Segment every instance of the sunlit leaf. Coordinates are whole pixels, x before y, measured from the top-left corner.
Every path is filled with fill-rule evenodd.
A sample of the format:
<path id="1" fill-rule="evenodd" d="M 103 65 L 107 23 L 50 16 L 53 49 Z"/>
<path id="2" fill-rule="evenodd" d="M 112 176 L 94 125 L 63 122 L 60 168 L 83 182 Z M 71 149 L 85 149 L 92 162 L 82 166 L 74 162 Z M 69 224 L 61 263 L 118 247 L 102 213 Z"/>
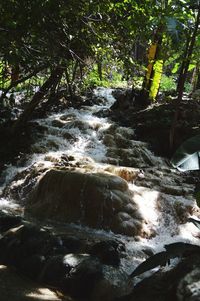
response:
<path id="1" fill-rule="evenodd" d="M 173 75 L 174 74 L 177 72 L 180 65 L 179 63 L 176 63 L 171 71 Z"/>
<path id="2" fill-rule="evenodd" d="M 154 65 L 153 70 L 154 70 L 154 74 L 152 80 L 150 91 L 149 95 L 151 99 L 155 100 L 156 96 L 157 96 L 160 85 L 162 75 L 163 67 L 163 60 L 157 60 Z"/>

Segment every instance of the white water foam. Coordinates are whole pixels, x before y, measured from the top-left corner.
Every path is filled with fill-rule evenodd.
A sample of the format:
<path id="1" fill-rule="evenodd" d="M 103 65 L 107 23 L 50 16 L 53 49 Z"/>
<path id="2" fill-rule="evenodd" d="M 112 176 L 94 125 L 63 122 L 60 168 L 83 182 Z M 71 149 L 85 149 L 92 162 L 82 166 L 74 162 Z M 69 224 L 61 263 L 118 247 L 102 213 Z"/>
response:
<path id="1" fill-rule="evenodd" d="M 85 107 L 81 110 L 71 109 L 65 110 L 60 113 L 52 114 L 46 118 L 36 120 L 37 123 L 45 128 L 44 136 L 40 139 L 32 146 L 33 154 L 28 156 L 23 166 L 8 166 L 4 176 L 4 183 L 0 186 L 1 192 L 7 184 L 13 180 L 13 185 L 20 185 L 19 180 L 14 181 L 14 177 L 19 173 L 29 168 L 34 165 L 38 166 L 42 165 L 45 168 L 50 168 L 54 165 L 53 161 L 46 159 L 49 157 L 59 160 L 63 155 L 74 157 L 75 162 L 85 158 L 96 166 L 97 169 L 101 167 L 101 163 L 106 161 L 106 155 L 107 147 L 102 143 L 104 132 L 113 124 L 106 118 L 100 118 L 92 115 L 99 110 L 108 108 L 113 104 L 114 100 L 111 89 L 104 89 L 100 88 L 95 91 L 96 96 L 102 96 L 106 98 L 102 105 L 97 105 L 90 107 Z M 177 222 L 171 212 L 167 212 L 167 205 L 165 210 L 165 204 L 169 203 L 175 200 L 177 196 L 167 196 L 163 199 L 158 191 L 150 188 L 140 187 L 130 183 L 129 188 L 133 191 L 134 199 L 138 206 L 141 214 L 146 222 L 146 228 L 153 228 L 156 234 L 153 238 L 140 238 L 139 241 L 119 235 L 114 235 L 125 242 L 129 255 L 122 261 L 122 265 L 125 270 L 130 272 L 141 262 L 145 259 L 141 254 L 141 250 L 149 248 L 154 252 L 158 252 L 163 250 L 164 245 L 170 243 L 178 241 L 184 241 L 199 245 L 199 239 L 194 237 L 198 232 L 194 226 L 188 223 L 177 225 Z M 18 205 L 12 200 L 0 198 L 0 209 L 18 208 Z M 154 164 L 160 166 L 163 162 L 161 158 L 157 158 L 152 154 L 152 160 Z M 181 204 L 186 204 L 191 201 L 179 196 L 178 198 Z M 162 213 L 158 208 L 158 203 L 161 199 L 163 207 Z M 151 151 L 147 150 L 148 157 L 151 157 Z M 131 136 L 134 130 L 130 129 Z M 140 144 L 136 140 L 135 145 Z M 114 234 L 110 232 L 109 235 L 113 236 Z M 99 231 L 93 230 L 97 233 Z"/>

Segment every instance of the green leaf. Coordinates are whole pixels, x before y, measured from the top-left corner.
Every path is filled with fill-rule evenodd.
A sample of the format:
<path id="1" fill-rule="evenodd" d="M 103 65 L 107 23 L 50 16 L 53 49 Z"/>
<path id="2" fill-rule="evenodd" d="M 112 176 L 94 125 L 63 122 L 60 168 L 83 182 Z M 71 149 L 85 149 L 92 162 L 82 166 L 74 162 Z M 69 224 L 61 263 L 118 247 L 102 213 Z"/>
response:
<path id="1" fill-rule="evenodd" d="M 196 66 L 196 64 L 189 64 L 188 71 L 189 71 L 193 70 Z"/>
<path id="2" fill-rule="evenodd" d="M 149 95 L 152 100 L 155 100 L 156 96 L 157 96 L 160 85 L 161 78 L 162 76 L 163 64 L 163 60 L 157 60 L 154 65 L 153 67 L 154 73 L 154 74 L 151 85 L 150 90 L 150 91 Z"/>
<path id="3" fill-rule="evenodd" d="M 180 65 L 180 63 L 176 63 L 171 71 L 173 75 L 174 74 L 177 72 Z"/>

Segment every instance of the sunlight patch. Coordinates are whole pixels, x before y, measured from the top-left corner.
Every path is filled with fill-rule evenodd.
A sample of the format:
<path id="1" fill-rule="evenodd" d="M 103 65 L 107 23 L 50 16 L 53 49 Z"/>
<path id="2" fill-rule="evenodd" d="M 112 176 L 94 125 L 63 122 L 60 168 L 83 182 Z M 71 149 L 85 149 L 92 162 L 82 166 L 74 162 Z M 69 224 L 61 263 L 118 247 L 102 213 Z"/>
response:
<path id="1" fill-rule="evenodd" d="M 159 197 L 159 193 L 158 191 L 154 191 L 147 188 L 141 187 L 139 187 L 133 184 L 129 184 L 129 188 L 134 194 L 133 199 L 137 204 L 141 213 L 142 217 L 147 221 L 155 225 L 157 225 L 159 213 L 157 209 L 157 202 Z"/>
<path id="2" fill-rule="evenodd" d="M 37 289 L 37 290 L 30 293 L 26 294 L 27 297 L 32 298 L 35 300 L 38 299 L 36 300 L 41 300 L 56 301 L 60 300 L 56 295 L 55 293 L 51 291 L 47 288 L 41 288 Z"/>
<path id="3" fill-rule="evenodd" d="M 0 198 L 0 207 L 1 211 L 3 209 L 16 209 L 20 208 L 20 206 L 12 201 L 5 198 Z"/>

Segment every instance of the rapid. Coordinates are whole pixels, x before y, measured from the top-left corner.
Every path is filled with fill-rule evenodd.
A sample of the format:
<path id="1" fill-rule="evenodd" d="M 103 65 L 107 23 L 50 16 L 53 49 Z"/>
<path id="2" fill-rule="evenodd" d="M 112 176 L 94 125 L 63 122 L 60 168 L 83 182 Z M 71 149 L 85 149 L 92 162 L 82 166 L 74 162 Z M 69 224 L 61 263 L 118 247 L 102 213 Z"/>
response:
<path id="1" fill-rule="evenodd" d="M 129 275 L 138 264 L 145 260 L 147 252 L 154 253 L 162 251 L 165 244 L 179 241 L 199 244 L 198 232 L 193 224 L 186 222 L 189 216 L 199 217 L 199 210 L 192 194 L 194 188 L 193 184 L 183 183 L 181 173 L 170 167 L 165 159 L 154 155 L 151 151 L 147 143 L 134 140 L 134 128 L 122 127 L 115 123 L 105 114 L 116 100 L 112 95 L 112 89 L 99 88 L 95 90 L 95 96 L 100 102 L 91 106 L 84 106 L 80 109 L 69 108 L 58 113 L 51 113 L 48 117 L 35 120 L 37 124 L 43 128 L 41 136 L 32 146 L 29 154 L 20 159 L 16 166 L 8 165 L 1 177 L 0 198 L 0 209 L 6 212 L 23 215 L 26 208 L 27 196 L 44 174 L 51 169 L 58 168 L 67 168 L 72 171 L 77 169 L 94 173 L 102 173 L 114 175 L 122 178 L 127 182 L 128 188 L 143 220 L 141 233 L 133 236 L 114 232 L 110 229 L 91 228 L 78 222 L 67 223 L 56 221 L 37 221 L 41 224 L 54 229 L 58 228 L 85 237 L 98 237 L 115 238 L 123 242 L 126 247 L 126 255 L 122 258 L 120 268 Z M 125 210 L 123 217 L 127 227 L 132 223 Z M 141 280 L 144 275 L 140 275 L 137 280 Z M 146 272 L 147 276 L 153 272 Z M 170 269 L 170 266 L 165 268 Z"/>

